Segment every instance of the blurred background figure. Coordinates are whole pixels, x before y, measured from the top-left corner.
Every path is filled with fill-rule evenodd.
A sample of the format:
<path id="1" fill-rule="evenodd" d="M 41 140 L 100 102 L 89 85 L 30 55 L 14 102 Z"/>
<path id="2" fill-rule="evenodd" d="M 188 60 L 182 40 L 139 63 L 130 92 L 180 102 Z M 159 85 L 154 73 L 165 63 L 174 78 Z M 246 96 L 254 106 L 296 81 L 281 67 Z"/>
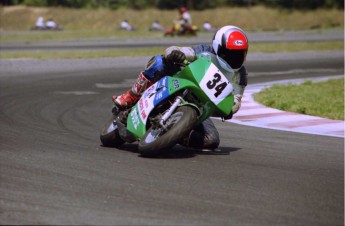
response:
<path id="1" fill-rule="evenodd" d="M 36 22 L 35 27 L 35 29 L 40 30 L 41 30 L 45 29 L 44 22 L 44 18 L 43 17 L 39 17 Z"/>
<path id="2" fill-rule="evenodd" d="M 48 30 L 50 30 L 61 31 L 62 29 L 53 19 L 49 19 L 46 23 L 45 25 L 45 29 Z"/>
<path id="3" fill-rule="evenodd" d="M 124 30 L 127 30 L 129 26 L 129 24 L 127 20 L 123 20 L 120 25 L 120 28 Z"/>
<path id="4" fill-rule="evenodd" d="M 165 30 L 164 35 L 165 36 L 184 35 L 191 35 L 195 36 L 197 34 L 198 28 L 197 26 L 193 25 L 192 24 L 192 20 L 191 15 L 187 12 L 187 8 L 185 7 L 181 7 L 179 10 L 179 15 L 178 19 L 173 21 L 173 27 L 170 29 Z"/>
<path id="5" fill-rule="evenodd" d="M 155 20 L 152 24 L 150 29 L 148 30 L 153 31 L 163 31 L 164 29 L 160 24 L 158 20 Z"/>
<path id="6" fill-rule="evenodd" d="M 46 29 L 53 30 L 57 28 L 57 25 L 54 20 L 53 22 L 53 19 L 49 19 L 46 23 Z"/>
<path id="7" fill-rule="evenodd" d="M 203 27 L 204 31 L 211 32 L 213 32 L 217 30 L 217 28 L 215 27 L 211 27 L 213 26 L 209 23 L 211 22 L 206 21 L 203 23 Z"/>
<path id="8" fill-rule="evenodd" d="M 180 19 L 179 17 L 180 24 L 183 29 L 185 29 L 191 26 L 192 24 L 192 20 L 191 15 L 187 12 L 187 8 L 185 7 L 181 7 L 180 10 Z"/>
<path id="9" fill-rule="evenodd" d="M 134 26 L 133 26 L 129 24 L 128 20 L 123 20 L 120 25 L 120 29 L 122 30 L 133 31 L 135 30 Z"/>
<path id="10" fill-rule="evenodd" d="M 184 35 L 191 35 L 195 36 L 198 30 L 198 27 L 194 25 L 192 25 L 192 18 L 188 12 L 186 7 L 181 7 L 179 10 L 179 16 L 178 20 L 174 20 L 173 28 L 165 30 L 164 35 L 165 36 Z"/>

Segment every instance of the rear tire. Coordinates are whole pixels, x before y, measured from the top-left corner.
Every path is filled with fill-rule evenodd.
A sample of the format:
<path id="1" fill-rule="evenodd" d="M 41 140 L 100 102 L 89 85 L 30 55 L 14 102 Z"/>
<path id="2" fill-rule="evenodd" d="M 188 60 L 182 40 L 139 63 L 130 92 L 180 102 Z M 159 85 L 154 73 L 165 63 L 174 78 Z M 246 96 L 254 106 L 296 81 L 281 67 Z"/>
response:
<path id="1" fill-rule="evenodd" d="M 114 122 L 114 116 L 113 116 L 108 120 L 107 120 L 101 130 L 100 139 L 104 147 L 118 147 L 125 143 L 125 141 L 120 137 L 119 132 L 117 126 Z"/>
<path id="2" fill-rule="evenodd" d="M 141 139 L 139 143 L 139 151 L 143 156 L 150 157 L 161 153 L 171 148 L 181 140 L 185 135 L 191 131 L 196 122 L 198 118 L 197 112 L 193 107 L 189 106 L 183 106 L 177 108 L 167 121 L 168 127 L 170 127 L 166 133 L 162 128 L 150 128 L 146 133 Z"/>

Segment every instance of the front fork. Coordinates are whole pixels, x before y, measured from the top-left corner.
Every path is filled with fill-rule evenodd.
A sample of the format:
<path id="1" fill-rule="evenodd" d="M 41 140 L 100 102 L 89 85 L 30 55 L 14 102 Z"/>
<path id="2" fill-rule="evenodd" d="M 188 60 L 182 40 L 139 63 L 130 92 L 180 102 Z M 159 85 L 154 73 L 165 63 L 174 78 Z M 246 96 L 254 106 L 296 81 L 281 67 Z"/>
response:
<path id="1" fill-rule="evenodd" d="M 165 112 L 161 118 L 159 123 L 162 128 L 166 131 L 167 129 L 166 125 L 165 125 L 167 120 L 175 111 L 178 106 L 180 106 L 181 103 L 185 102 L 183 98 L 187 95 L 188 91 L 187 89 L 183 91 L 182 96 L 177 96 L 175 100 L 168 110 Z"/>

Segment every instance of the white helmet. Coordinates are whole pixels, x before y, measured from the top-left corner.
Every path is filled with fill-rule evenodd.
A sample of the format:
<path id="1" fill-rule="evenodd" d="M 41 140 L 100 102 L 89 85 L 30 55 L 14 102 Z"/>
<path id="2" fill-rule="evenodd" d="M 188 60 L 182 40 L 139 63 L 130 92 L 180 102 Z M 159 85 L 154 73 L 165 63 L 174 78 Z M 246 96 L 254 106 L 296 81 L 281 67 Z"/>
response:
<path id="1" fill-rule="evenodd" d="M 215 34 L 213 38 L 212 46 L 215 53 L 220 64 L 224 69 L 228 71 L 237 70 L 241 68 L 246 59 L 248 48 L 248 40 L 245 32 L 241 29 L 235 26 L 224 26 L 218 30 Z"/>

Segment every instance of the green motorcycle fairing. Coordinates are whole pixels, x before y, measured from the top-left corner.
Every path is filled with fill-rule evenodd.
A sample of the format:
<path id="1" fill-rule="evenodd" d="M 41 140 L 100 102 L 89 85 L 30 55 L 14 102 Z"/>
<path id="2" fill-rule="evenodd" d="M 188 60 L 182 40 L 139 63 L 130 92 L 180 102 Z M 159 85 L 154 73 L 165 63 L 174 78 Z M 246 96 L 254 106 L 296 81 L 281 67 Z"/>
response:
<path id="1" fill-rule="evenodd" d="M 173 76 L 166 76 L 162 78 L 145 91 L 140 99 L 132 109 L 128 116 L 127 123 L 127 129 L 138 138 L 142 137 L 146 132 L 146 125 L 148 117 L 155 107 L 170 96 L 177 92 L 187 89 L 197 97 L 203 104 L 203 109 L 198 121 L 200 122 L 213 115 L 222 116 L 228 115 L 232 108 L 234 99 L 232 94 L 233 88 L 230 82 L 212 61 L 212 58 L 201 57 L 190 64 Z M 193 102 L 189 104 L 196 106 Z M 180 105 L 188 104 L 184 102 Z"/>

